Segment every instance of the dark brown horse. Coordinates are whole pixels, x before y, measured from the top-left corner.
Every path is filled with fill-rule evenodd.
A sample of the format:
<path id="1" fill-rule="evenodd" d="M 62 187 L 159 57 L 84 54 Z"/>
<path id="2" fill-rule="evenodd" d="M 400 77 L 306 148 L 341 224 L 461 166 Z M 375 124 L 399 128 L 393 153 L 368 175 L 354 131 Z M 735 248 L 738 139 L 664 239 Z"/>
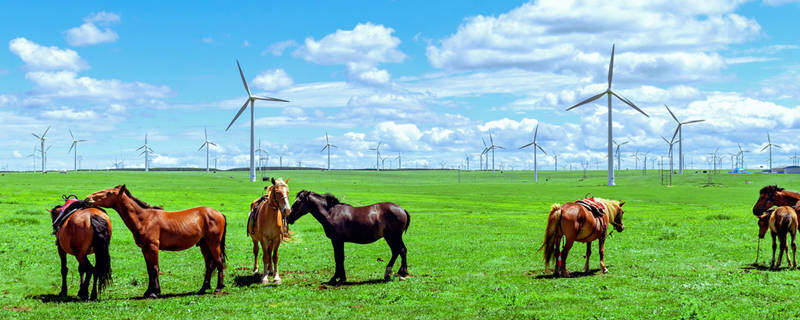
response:
<path id="1" fill-rule="evenodd" d="M 760 216 L 758 221 L 759 229 L 759 239 L 763 238 L 769 228 L 772 239 L 772 258 L 770 268 L 774 270 L 779 269 L 784 252 L 786 253 L 787 261 L 792 268 L 796 268 L 796 243 L 795 243 L 798 226 L 798 218 L 795 210 L 789 206 L 781 206 L 773 210 L 769 211 Z M 791 262 L 789 259 L 787 241 L 787 234 L 791 235 L 791 241 L 792 253 Z M 776 236 L 780 243 L 780 250 L 776 266 L 775 254 L 776 248 Z"/>
<path id="2" fill-rule="evenodd" d="M 800 193 L 786 190 L 775 185 L 764 186 L 759 192 L 760 196 L 753 208 L 753 214 L 759 218 L 766 211 L 774 206 L 795 206 L 800 199 Z"/>
<path id="3" fill-rule="evenodd" d="M 385 282 L 390 279 L 392 268 L 399 254 L 402 260 L 398 274 L 401 280 L 408 276 L 406 256 L 407 250 L 402 238 L 403 233 L 407 230 L 410 222 L 410 215 L 405 209 L 393 203 L 384 202 L 362 207 L 354 207 L 348 204 L 340 203 L 336 197 L 330 194 L 322 195 L 304 190 L 298 193 L 286 221 L 291 224 L 307 213 L 311 213 L 323 227 L 326 236 L 331 239 L 336 266 L 335 273 L 328 283 L 334 285 L 340 285 L 346 283 L 346 277 L 344 267 L 344 243 L 349 242 L 361 244 L 372 243 L 383 237 L 391 248 L 392 256 L 385 270 L 384 277 Z"/>
<path id="4" fill-rule="evenodd" d="M 95 192 L 87 197 L 87 201 L 91 204 L 116 210 L 132 233 L 136 244 L 141 248 L 146 262 L 149 279 L 148 287 L 144 294 L 145 298 L 154 298 L 160 294 L 159 273 L 159 250 L 180 251 L 188 249 L 194 246 L 199 246 L 205 260 L 205 275 L 203 284 L 198 294 L 205 293 L 210 287 L 210 278 L 214 270 L 218 270 L 218 280 L 215 292 L 219 293 L 224 287 L 225 239 L 227 222 L 225 216 L 218 211 L 208 207 L 200 207 L 174 212 L 168 212 L 159 207 L 153 207 L 133 196 L 124 184 L 116 187 Z"/>
<path id="5" fill-rule="evenodd" d="M 549 263 L 555 257 L 558 262 L 554 273 L 555 277 L 561 275 L 569 277 L 570 273 L 566 270 L 566 260 L 569 252 L 575 241 L 586 243 L 586 261 L 584 271 L 589 272 L 589 260 L 591 253 L 591 242 L 598 239 L 599 249 L 600 266 L 603 273 L 609 272 L 604 262 L 605 254 L 604 245 L 607 234 L 608 226 L 612 225 L 619 233 L 624 230 L 622 218 L 624 212 L 622 208 L 623 202 L 596 198 L 595 200 L 605 206 L 605 214 L 599 217 L 596 216 L 582 205 L 572 202 L 561 205 L 553 203 L 549 216 L 543 243 L 540 249 L 544 248 L 545 272 L 549 270 Z M 560 248 L 562 236 L 566 238 L 564 249 Z"/>
<path id="6" fill-rule="evenodd" d="M 68 271 L 66 254 L 74 255 L 79 263 L 80 285 L 78 296 L 84 300 L 88 298 L 88 286 L 94 274 L 94 281 L 92 285 L 91 299 L 96 300 L 98 295 L 111 280 L 111 270 L 109 249 L 111 234 L 111 225 L 110 220 L 106 213 L 100 209 L 91 207 L 84 207 L 75 211 L 58 226 L 55 233 L 57 246 L 61 264 L 62 287 L 59 296 L 67 296 L 67 284 L 66 280 Z M 55 222 L 63 207 L 59 205 L 50 210 L 52 222 Z M 95 253 L 95 267 L 89 262 L 88 255 Z M 72 203 L 71 208 L 80 204 Z"/>

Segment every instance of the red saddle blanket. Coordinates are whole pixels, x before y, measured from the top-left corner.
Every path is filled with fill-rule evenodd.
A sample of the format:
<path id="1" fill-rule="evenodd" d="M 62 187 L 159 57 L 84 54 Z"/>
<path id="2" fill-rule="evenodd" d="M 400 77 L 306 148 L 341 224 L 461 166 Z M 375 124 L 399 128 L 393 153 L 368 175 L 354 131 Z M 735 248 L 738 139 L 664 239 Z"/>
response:
<path id="1" fill-rule="evenodd" d="M 593 198 L 584 198 L 586 199 L 581 199 L 574 202 L 582 206 L 588 210 L 596 217 L 601 217 L 605 214 L 606 208 L 604 204 L 598 201 Z"/>

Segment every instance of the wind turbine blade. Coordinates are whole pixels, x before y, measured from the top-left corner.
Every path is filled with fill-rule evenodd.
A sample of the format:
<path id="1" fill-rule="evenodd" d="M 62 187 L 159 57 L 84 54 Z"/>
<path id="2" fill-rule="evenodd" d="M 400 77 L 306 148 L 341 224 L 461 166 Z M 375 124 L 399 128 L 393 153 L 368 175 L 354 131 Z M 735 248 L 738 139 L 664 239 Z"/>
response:
<path id="1" fill-rule="evenodd" d="M 626 141 L 618 145 L 620 146 L 624 145 L 630 142 L 628 141 Z"/>
<path id="2" fill-rule="evenodd" d="M 252 97 L 252 95 L 247 84 L 246 80 L 241 67 L 239 63 L 238 58 L 236 61 L 239 72 L 245 88 L 247 92 L 248 96 L 248 97 Z"/>
<path id="3" fill-rule="evenodd" d="M 772 146 L 779 149 L 781 149 L 783 148 L 778 145 L 775 145 L 773 144 Z"/>
<path id="4" fill-rule="evenodd" d="M 492 136 L 491 131 L 490 134 L 490 142 L 492 147 L 494 147 L 493 137 Z"/>
<path id="5" fill-rule="evenodd" d="M 611 88 L 612 81 L 613 75 L 614 52 L 615 52 L 615 44 L 612 44 L 612 50 L 610 63 L 609 67 L 608 80 L 608 90 L 612 89 Z"/>
<path id="6" fill-rule="evenodd" d="M 290 102 L 291 101 L 276 98 L 268 97 L 252 96 L 253 99 L 268 101 L 288 102 Z"/>
<path id="7" fill-rule="evenodd" d="M 598 94 L 587 99 L 571 107 L 566 109 L 566 111 L 568 111 L 584 104 L 585 104 L 589 103 L 598 99 L 604 95 L 608 93 L 609 92 L 605 92 Z"/>
<path id="8" fill-rule="evenodd" d="M 227 132 L 232 125 L 238 118 L 247 107 L 247 106 L 250 101 L 251 100 L 247 100 L 243 106 L 240 109 L 236 115 L 230 123 L 226 129 Z"/>
<path id="9" fill-rule="evenodd" d="M 691 124 L 694 123 L 703 122 L 706 120 L 691 120 L 693 121 L 688 121 L 681 124 L 683 125 Z"/>
<path id="10" fill-rule="evenodd" d="M 486 138 L 482 137 L 482 141 L 484 146 L 486 147 L 485 139 Z"/>
<path id="11" fill-rule="evenodd" d="M 328 147 L 328 145 L 326 145 L 319 151 L 321 152 L 327 149 Z"/>
<path id="12" fill-rule="evenodd" d="M 207 143 L 216 147 L 217 147 L 217 144 L 216 144 L 212 142 L 208 141 Z"/>
<path id="13" fill-rule="evenodd" d="M 330 147 L 337 148 L 339 147 L 335 145 L 330 145 Z"/>
<path id="14" fill-rule="evenodd" d="M 547 154 L 540 145 L 536 144 L 536 147 L 546 155 L 547 155 Z"/>
<path id="15" fill-rule="evenodd" d="M 765 145 L 760 151 L 762 152 L 768 148 L 769 147 L 769 143 L 768 145 Z"/>
<path id="16" fill-rule="evenodd" d="M 538 135 L 538 129 L 539 125 L 538 122 L 536 127 L 533 141 L 536 142 L 537 139 L 536 139 Z"/>
<path id="17" fill-rule="evenodd" d="M 740 143 L 737 143 L 738 147 L 740 151 L 741 154 L 743 151 L 742 147 L 741 147 Z"/>
<path id="18" fill-rule="evenodd" d="M 771 140 L 769 132 L 767 133 L 768 139 L 768 143 L 771 144 Z"/>
<path id="19" fill-rule="evenodd" d="M 77 142 L 85 142 L 89 140 L 82 139 L 81 140 L 77 140 Z"/>
<path id="20" fill-rule="evenodd" d="M 69 132 L 73 140 L 75 140 L 75 138 L 72 132 L 71 133 L 71 129 L 68 129 Z"/>
<path id="21" fill-rule="evenodd" d="M 204 139 L 207 143 L 208 140 L 207 133 L 207 128 L 204 127 Z"/>
<path id="22" fill-rule="evenodd" d="M 31 133 L 33 136 L 40 140 L 43 139 L 41 137 L 35 134 Z"/>
<path id="23" fill-rule="evenodd" d="M 665 137 L 661 136 L 661 137 L 667 144 L 671 144 L 670 141 L 668 141 Z"/>
<path id="24" fill-rule="evenodd" d="M 325 134 L 326 140 L 326 144 L 329 144 L 329 140 L 327 132 Z"/>
<path id="25" fill-rule="evenodd" d="M 500 146 L 495 146 L 495 148 L 502 149 L 506 149 L 504 147 Z"/>
<path id="26" fill-rule="evenodd" d="M 672 140 L 674 144 L 675 140 L 675 139 L 679 131 L 680 127 L 677 127 L 674 133 L 671 142 Z"/>
<path id="27" fill-rule="evenodd" d="M 632 102 L 621 96 L 612 91 L 609 91 L 611 94 L 615 96 L 622 101 L 630 106 L 644 115 L 649 118 L 649 115 L 647 114 L 635 105 Z"/>
<path id="28" fill-rule="evenodd" d="M 42 137 L 45 137 L 51 126 L 48 126 L 44 133 L 43 132 Z"/>
<path id="29" fill-rule="evenodd" d="M 204 142 L 200 147 L 198 150 L 199 151 L 203 149 L 203 146 L 204 148 L 207 144 L 207 142 Z"/>
<path id="30" fill-rule="evenodd" d="M 525 148 L 534 144 L 536 142 L 531 142 L 523 146 L 519 147 L 519 149 L 521 149 Z"/>
<path id="31" fill-rule="evenodd" d="M 69 149 L 68 149 L 67 153 L 68 153 L 75 147 L 76 143 L 77 142 L 73 142 Z"/>
<path id="32" fill-rule="evenodd" d="M 672 117 L 677 123 L 681 124 L 680 122 L 668 106 L 665 103 L 665 106 L 669 113 Z"/>

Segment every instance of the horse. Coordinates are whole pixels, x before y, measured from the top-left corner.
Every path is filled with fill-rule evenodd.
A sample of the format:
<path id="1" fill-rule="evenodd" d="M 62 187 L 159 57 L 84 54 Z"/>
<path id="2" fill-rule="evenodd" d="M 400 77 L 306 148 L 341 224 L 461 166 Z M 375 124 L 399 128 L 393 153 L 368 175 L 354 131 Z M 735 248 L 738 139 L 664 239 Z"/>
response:
<path id="1" fill-rule="evenodd" d="M 604 246 L 606 239 L 608 226 L 612 225 L 619 233 L 625 229 L 622 219 L 624 212 L 622 208 L 625 202 L 595 198 L 595 200 L 605 206 L 604 215 L 598 217 L 580 204 L 573 202 L 562 204 L 552 204 L 543 243 L 539 250 L 544 249 L 545 272 L 548 272 L 550 261 L 557 256 L 557 265 L 553 275 L 558 276 L 562 274 L 568 278 L 570 274 L 566 268 L 566 258 L 575 241 L 586 243 L 586 260 L 584 271 L 589 272 L 589 261 L 591 253 L 591 242 L 598 239 L 599 249 L 600 266 L 603 273 L 608 272 L 605 262 L 605 251 Z M 562 237 L 567 238 L 562 251 L 560 247 Z"/>
<path id="2" fill-rule="evenodd" d="M 254 257 L 253 264 L 254 275 L 258 275 L 258 263 L 259 243 L 263 251 L 263 262 L 265 271 L 261 280 L 262 284 L 267 284 L 270 280 L 268 278 L 274 275 L 273 281 L 277 284 L 282 283 L 277 270 L 278 254 L 278 249 L 280 244 L 287 235 L 284 233 L 284 217 L 289 215 L 290 209 L 288 197 L 289 188 L 287 183 L 289 179 L 284 180 L 272 178 L 266 194 L 251 204 L 251 212 L 253 212 L 253 219 L 248 219 L 247 230 L 253 242 L 253 251 Z"/>
<path id="3" fill-rule="evenodd" d="M 331 241 L 334 250 L 335 266 L 335 273 L 327 283 L 331 285 L 341 285 L 347 282 L 344 267 L 344 242 L 363 244 L 370 244 L 383 237 L 391 249 L 392 256 L 385 270 L 384 281 L 389 281 L 394 263 L 399 255 L 402 260 L 398 273 L 402 281 L 409 276 L 406 257 L 407 249 L 401 236 L 409 228 L 410 218 L 409 212 L 396 204 L 389 202 L 384 202 L 361 207 L 354 207 L 348 204 L 342 203 L 334 196 L 330 194 L 323 195 L 302 189 L 297 195 L 287 219 L 288 224 L 292 224 L 305 214 L 310 213 L 323 227 L 325 234 Z"/>
<path id="4" fill-rule="evenodd" d="M 795 241 L 798 227 L 798 219 L 796 211 L 791 206 L 781 206 L 773 210 L 769 211 L 760 216 L 758 221 L 759 229 L 759 239 L 763 238 L 768 228 L 772 237 L 772 249 L 773 253 L 770 268 L 774 270 L 779 270 L 784 251 L 786 252 L 787 264 L 790 263 L 792 268 L 796 268 L 796 245 Z M 787 243 L 787 233 L 791 234 L 792 257 L 790 262 L 789 258 Z M 780 249 L 777 264 L 775 262 L 776 236 L 780 242 Z"/>
<path id="5" fill-rule="evenodd" d="M 224 276 L 223 271 L 226 258 L 225 241 L 227 223 L 226 217 L 217 210 L 207 207 L 199 207 L 173 212 L 164 211 L 162 207 L 154 207 L 134 197 L 124 184 L 115 187 L 94 192 L 85 199 L 89 204 L 116 210 L 132 234 L 137 245 L 141 248 L 146 263 L 149 280 L 147 289 L 142 297 L 155 298 L 162 293 L 159 282 L 159 250 L 180 251 L 199 245 L 205 261 L 205 275 L 203 285 L 197 294 L 204 294 L 210 287 L 210 280 L 213 270 L 219 271 L 215 293 L 220 293 L 224 286 Z"/>
<path id="6" fill-rule="evenodd" d="M 792 191 L 786 190 L 775 185 L 769 185 L 762 188 L 759 192 L 760 195 L 753 208 L 753 213 L 756 217 L 760 217 L 766 211 L 774 206 L 795 206 L 800 199 L 800 193 Z"/>
<path id="7" fill-rule="evenodd" d="M 80 284 L 78 295 L 83 300 L 89 299 L 88 285 L 94 275 L 90 300 L 96 300 L 100 292 L 111 282 L 112 278 L 109 249 L 111 234 L 111 223 L 107 214 L 101 209 L 94 207 L 88 207 L 80 203 L 73 203 L 68 207 L 81 206 L 56 227 L 56 244 L 60 258 L 61 268 L 61 289 L 59 296 L 67 296 L 67 254 L 75 256 L 79 264 Z M 58 205 L 49 210 L 53 223 L 62 212 L 62 205 Z M 87 257 L 91 254 L 95 254 L 96 265 L 92 266 Z"/>

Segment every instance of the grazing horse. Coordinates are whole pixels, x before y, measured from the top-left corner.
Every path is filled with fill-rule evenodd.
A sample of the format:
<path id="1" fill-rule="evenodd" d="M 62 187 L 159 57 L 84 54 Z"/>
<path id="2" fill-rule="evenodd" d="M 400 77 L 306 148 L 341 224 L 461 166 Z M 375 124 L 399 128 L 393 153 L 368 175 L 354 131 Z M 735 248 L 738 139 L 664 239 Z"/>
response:
<path id="1" fill-rule="evenodd" d="M 286 221 L 291 224 L 307 213 L 311 213 L 323 227 L 326 236 L 331 239 L 336 266 L 335 273 L 327 283 L 333 285 L 340 285 L 346 283 L 346 277 L 344 267 L 344 243 L 349 242 L 361 244 L 372 243 L 383 237 L 392 250 L 392 256 L 385 270 L 384 277 L 385 282 L 389 280 L 396 258 L 400 255 L 402 260 L 398 273 L 402 280 L 409 275 L 407 268 L 406 254 L 407 250 L 402 238 L 403 233 L 407 230 L 410 222 L 410 215 L 405 209 L 393 203 L 384 202 L 362 207 L 354 207 L 348 204 L 342 203 L 334 196 L 330 194 L 321 195 L 310 191 L 302 190 L 297 194 L 296 199 L 291 208 L 291 212 Z"/>
<path id="2" fill-rule="evenodd" d="M 775 185 L 769 185 L 762 188 L 759 192 L 760 196 L 753 208 L 753 214 L 759 218 L 766 211 L 774 206 L 795 206 L 800 199 L 800 193 L 783 189 Z"/>
<path id="3" fill-rule="evenodd" d="M 604 245 L 607 234 L 608 226 L 612 225 L 619 233 L 625 230 L 622 219 L 624 202 L 595 198 L 596 201 L 604 205 L 605 211 L 602 216 L 596 216 L 585 207 L 577 203 L 573 202 L 562 204 L 553 204 L 549 216 L 544 241 L 540 249 L 544 249 L 545 272 L 548 272 L 550 260 L 556 257 L 557 263 L 554 275 L 558 277 L 561 273 L 568 278 L 570 274 L 566 268 L 566 258 L 575 241 L 586 243 L 586 261 L 584 271 L 589 272 L 589 260 L 591 253 L 591 242 L 598 239 L 599 249 L 600 266 L 604 274 L 608 272 L 605 263 L 605 254 Z M 567 238 L 563 250 L 560 247 L 562 237 Z"/>
<path id="4" fill-rule="evenodd" d="M 769 211 L 760 216 L 758 221 L 759 229 L 759 239 L 763 238 L 768 228 L 772 237 L 772 247 L 773 253 L 770 268 L 774 270 L 779 269 L 784 252 L 786 251 L 787 263 L 791 263 L 791 268 L 796 268 L 796 245 L 795 240 L 798 227 L 798 218 L 795 210 L 789 206 L 781 206 L 773 210 Z M 787 233 L 791 234 L 792 257 L 790 262 L 789 260 L 787 242 Z M 777 264 L 775 262 L 776 236 L 780 242 L 780 249 Z"/>
<path id="5" fill-rule="evenodd" d="M 263 255 L 264 273 L 261 281 L 264 285 L 269 282 L 269 278 L 274 276 L 273 281 L 277 284 L 282 283 L 277 270 L 278 254 L 278 249 L 285 236 L 284 229 L 284 217 L 288 216 L 290 211 L 290 206 L 288 200 L 288 194 L 289 190 L 288 183 L 289 179 L 284 180 L 271 178 L 271 184 L 267 189 L 267 194 L 255 201 L 251 205 L 251 211 L 254 212 L 252 219 L 248 220 L 247 230 L 253 242 L 254 266 L 253 264 L 254 275 L 258 275 L 258 263 L 259 243 L 263 251 Z"/>
<path id="6" fill-rule="evenodd" d="M 205 275 L 203 285 L 197 294 L 204 294 L 210 287 L 210 278 L 214 270 L 218 270 L 218 280 L 215 293 L 219 293 L 224 287 L 223 270 L 226 257 L 225 248 L 225 239 L 227 222 L 225 216 L 216 210 L 208 207 L 198 207 L 181 211 L 171 212 L 164 211 L 161 207 L 153 207 L 133 196 L 124 184 L 116 187 L 95 192 L 88 196 L 86 200 L 91 204 L 116 210 L 132 234 L 136 243 L 141 249 L 146 262 L 149 279 L 148 287 L 144 294 L 144 298 L 156 298 L 161 292 L 158 276 L 160 271 L 158 262 L 159 250 L 180 251 L 188 249 L 196 245 L 199 246 L 205 260 Z"/>
<path id="7" fill-rule="evenodd" d="M 78 208 L 59 225 L 53 226 L 57 229 L 55 233 L 57 246 L 61 264 L 62 287 L 59 296 L 67 296 L 67 284 L 66 280 L 68 271 L 66 254 L 74 255 L 79 263 L 80 285 L 78 296 L 85 301 L 88 297 L 88 286 L 93 274 L 95 279 L 92 285 L 91 299 L 96 301 L 99 291 L 101 292 L 111 280 L 111 270 L 109 249 L 111 234 L 111 225 L 109 217 L 102 209 L 87 206 L 83 203 L 77 202 L 68 206 L 67 210 Z M 59 205 L 50 210 L 52 221 L 56 223 L 56 219 L 62 212 L 62 205 Z M 94 253 L 96 265 L 92 266 L 87 256 Z"/>

